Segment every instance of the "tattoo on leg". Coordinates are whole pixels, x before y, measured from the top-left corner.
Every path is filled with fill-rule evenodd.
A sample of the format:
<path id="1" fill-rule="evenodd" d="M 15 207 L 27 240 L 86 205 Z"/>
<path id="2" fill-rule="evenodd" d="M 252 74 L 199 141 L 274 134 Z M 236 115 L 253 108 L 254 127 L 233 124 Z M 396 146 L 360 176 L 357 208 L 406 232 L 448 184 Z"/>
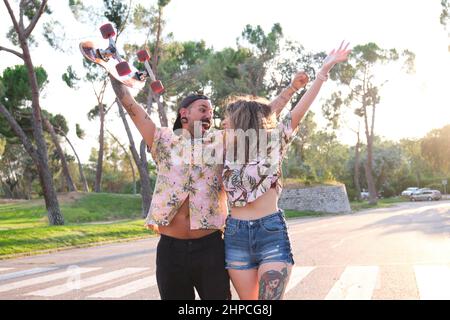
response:
<path id="1" fill-rule="evenodd" d="M 287 278 L 288 276 L 288 272 L 286 266 L 280 271 L 274 270 L 270 270 L 264 273 L 261 277 L 259 283 L 259 300 L 280 300 L 282 297 L 286 283 Z"/>

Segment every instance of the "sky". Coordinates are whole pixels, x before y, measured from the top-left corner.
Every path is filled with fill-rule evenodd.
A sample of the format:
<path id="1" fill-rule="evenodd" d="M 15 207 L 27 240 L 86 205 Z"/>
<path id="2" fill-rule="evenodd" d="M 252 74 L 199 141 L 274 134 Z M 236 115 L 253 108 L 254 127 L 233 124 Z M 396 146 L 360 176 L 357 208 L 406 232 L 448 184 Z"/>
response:
<path id="1" fill-rule="evenodd" d="M 434 128 L 439 128 L 450 123 L 449 73 L 450 69 L 450 34 L 438 21 L 441 10 L 440 0 L 380 0 L 376 1 L 360 0 L 308 0 L 279 0 L 275 1 L 259 0 L 171 0 L 165 11 L 167 23 L 165 31 L 173 33 L 175 40 L 204 40 L 207 45 L 219 50 L 225 47 L 235 47 L 236 39 L 247 24 L 260 25 L 267 33 L 275 22 L 281 24 L 285 38 L 299 42 L 309 51 L 329 51 L 345 39 L 351 46 L 375 41 L 381 48 L 413 51 L 416 55 L 416 74 L 410 75 L 400 72 L 398 68 L 391 68 L 379 74 L 380 80 L 387 81 L 381 92 L 382 98 L 377 110 L 375 133 L 387 139 L 396 140 L 403 138 L 420 138 Z M 69 134 L 83 162 L 87 161 L 92 147 L 98 148 L 99 121 L 88 121 L 86 115 L 96 102 L 91 85 L 82 82 L 77 90 L 70 89 L 62 82 L 61 76 L 69 64 L 82 73 L 82 58 L 78 50 L 78 43 L 83 40 L 100 38 L 97 26 L 82 25 L 74 19 L 65 1 L 50 0 L 49 4 L 53 11 L 53 17 L 64 25 L 64 45 L 68 52 L 64 53 L 53 50 L 42 40 L 38 47 L 32 49 L 32 56 L 35 66 L 41 65 L 49 72 L 49 82 L 42 96 L 42 107 L 51 112 L 64 114 L 69 123 Z M 107 128 L 124 143 L 129 143 L 115 107 L 114 112 L 107 116 Z M 13 48 L 5 36 L 11 23 L 3 3 L 0 3 L 0 45 Z M 318 115 L 321 111 L 321 104 L 337 89 L 331 82 L 327 82 L 310 109 Z M 1 50 L 0 55 L 0 73 L 8 66 L 21 63 L 18 58 Z M 355 126 L 350 123 L 339 130 L 338 137 L 343 143 L 353 144 L 356 138 L 349 128 Z M 75 123 L 79 123 L 86 132 L 86 138 L 82 141 L 75 136 Z M 125 35 L 128 41 L 142 41 L 144 34 Z M 106 97 L 107 105 L 115 99 L 109 87 Z M 157 2 L 133 0 L 133 4 L 141 1 L 146 7 Z M 132 125 L 135 140 L 140 142 L 140 135 Z M 40 33 L 42 22 L 35 31 Z M 12 5 L 17 7 L 17 1 L 10 1 Z M 97 0 L 88 2 L 93 4 L 102 2 Z M 325 123 L 318 117 L 319 124 Z"/>

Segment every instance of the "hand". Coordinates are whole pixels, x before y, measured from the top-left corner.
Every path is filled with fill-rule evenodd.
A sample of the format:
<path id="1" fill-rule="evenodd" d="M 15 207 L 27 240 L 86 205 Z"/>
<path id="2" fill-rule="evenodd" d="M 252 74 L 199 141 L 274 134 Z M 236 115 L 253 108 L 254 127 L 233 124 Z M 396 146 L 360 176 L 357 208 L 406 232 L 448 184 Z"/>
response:
<path id="1" fill-rule="evenodd" d="M 347 50 L 347 48 L 349 45 L 349 43 L 346 44 L 344 48 L 343 47 L 344 42 L 343 40 L 340 46 L 337 50 L 335 49 L 332 50 L 325 59 L 323 63 L 323 67 L 322 68 L 327 72 L 332 69 L 335 64 L 342 62 L 347 60 L 348 56 L 348 55 L 351 51 L 351 49 Z"/>
<path id="2" fill-rule="evenodd" d="M 303 71 L 299 71 L 294 77 L 290 85 L 296 91 L 303 87 L 308 83 L 309 79 L 308 75 Z"/>
<path id="3" fill-rule="evenodd" d="M 153 231 L 157 233 L 159 233 L 159 229 L 157 225 L 151 224 L 145 224 L 144 227 L 148 230 Z"/>

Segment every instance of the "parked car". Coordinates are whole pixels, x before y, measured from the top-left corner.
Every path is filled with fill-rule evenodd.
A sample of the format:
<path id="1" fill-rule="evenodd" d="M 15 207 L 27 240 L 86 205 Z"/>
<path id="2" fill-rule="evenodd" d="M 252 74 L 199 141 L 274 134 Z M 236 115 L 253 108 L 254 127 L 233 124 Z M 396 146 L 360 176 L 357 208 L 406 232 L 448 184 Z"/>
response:
<path id="1" fill-rule="evenodd" d="M 422 189 L 414 193 L 410 196 L 410 200 L 413 201 L 428 200 L 426 201 L 439 200 L 442 198 L 441 192 L 437 190 L 426 189 Z"/>
<path id="2" fill-rule="evenodd" d="M 417 187 L 410 187 L 408 188 L 401 193 L 401 196 L 408 196 L 408 197 L 412 195 L 415 192 L 421 190 Z"/>

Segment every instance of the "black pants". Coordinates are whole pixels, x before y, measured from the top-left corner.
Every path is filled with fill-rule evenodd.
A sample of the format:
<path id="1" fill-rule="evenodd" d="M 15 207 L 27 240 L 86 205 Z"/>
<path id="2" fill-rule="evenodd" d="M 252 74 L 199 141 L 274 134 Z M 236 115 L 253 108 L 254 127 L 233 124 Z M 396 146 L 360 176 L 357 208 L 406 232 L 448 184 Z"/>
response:
<path id="1" fill-rule="evenodd" d="M 222 238 L 222 232 L 218 231 L 204 237 L 197 239 L 184 240 L 162 235 L 157 247 L 156 268 L 156 274 L 158 287 L 160 294 L 162 300 L 195 300 L 194 286 L 197 291 L 201 299 L 212 300 L 224 300 L 231 299 L 230 283 L 228 273 L 225 268 L 224 242 Z"/>

